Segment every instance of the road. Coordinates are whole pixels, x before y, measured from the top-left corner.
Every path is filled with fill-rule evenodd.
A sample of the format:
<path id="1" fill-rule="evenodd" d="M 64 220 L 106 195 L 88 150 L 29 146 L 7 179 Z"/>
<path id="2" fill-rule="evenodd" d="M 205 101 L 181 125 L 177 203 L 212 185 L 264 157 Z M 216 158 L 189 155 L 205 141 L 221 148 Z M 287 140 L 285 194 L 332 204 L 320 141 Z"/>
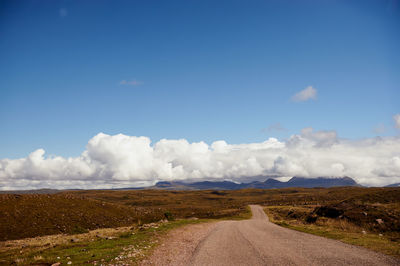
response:
<path id="1" fill-rule="evenodd" d="M 261 206 L 252 205 L 251 208 L 253 215 L 250 220 L 236 221 L 226 221 L 218 223 L 199 243 L 194 250 L 186 264 L 192 265 L 301 265 L 400 265 L 399 260 L 358 247 L 350 245 L 337 241 L 287 229 L 276 225 L 268 221 L 268 219 Z"/>

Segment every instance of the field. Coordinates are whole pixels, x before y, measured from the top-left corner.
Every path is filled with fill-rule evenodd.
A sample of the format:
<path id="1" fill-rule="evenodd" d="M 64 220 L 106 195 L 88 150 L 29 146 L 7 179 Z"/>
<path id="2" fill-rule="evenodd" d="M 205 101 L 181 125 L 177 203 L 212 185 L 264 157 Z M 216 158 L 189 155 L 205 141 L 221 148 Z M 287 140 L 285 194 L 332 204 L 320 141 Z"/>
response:
<path id="1" fill-rule="evenodd" d="M 309 204 L 308 202 L 292 204 L 281 204 L 273 206 L 266 206 L 265 210 L 271 221 L 279 225 L 304 232 L 339 240 L 346 243 L 362 246 L 376 251 L 395 256 L 400 257 L 400 194 L 398 189 L 369 189 L 367 193 L 354 194 L 350 193 L 344 198 L 341 198 L 320 204 Z"/>
<path id="2" fill-rule="evenodd" d="M 131 261 L 137 261 L 156 244 L 157 236 L 170 229 L 184 224 L 208 221 L 214 219 L 247 218 L 249 204 L 259 204 L 264 206 L 267 213 L 273 222 L 290 228 L 320 235 L 363 246 L 392 255 L 399 256 L 400 246 L 400 188 L 376 188 L 342 187 L 340 188 L 319 188 L 309 189 L 295 188 L 264 190 L 258 189 L 249 189 L 226 191 L 210 191 L 124 190 L 102 190 L 70 191 L 53 194 L 34 195 L 30 194 L 19 195 L 3 194 L 0 198 L 0 264 L 47 264 L 57 261 L 87 263 L 104 260 L 108 262 L 129 251 L 132 247 L 137 255 L 129 257 Z"/>

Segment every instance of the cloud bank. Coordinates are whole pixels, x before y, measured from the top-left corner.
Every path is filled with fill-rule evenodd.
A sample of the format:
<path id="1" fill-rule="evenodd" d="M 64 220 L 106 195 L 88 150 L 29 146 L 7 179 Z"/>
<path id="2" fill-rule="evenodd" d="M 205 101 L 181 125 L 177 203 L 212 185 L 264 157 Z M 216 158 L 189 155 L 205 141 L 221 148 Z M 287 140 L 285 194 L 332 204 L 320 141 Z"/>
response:
<path id="1" fill-rule="evenodd" d="M 380 137 L 355 141 L 338 138 L 336 131 L 315 131 L 311 128 L 304 128 L 300 134 L 291 136 L 286 142 L 271 138 L 263 142 L 244 144 L 229 144 L 222 140 L 216 141 L 209 145 L 204 142 L 189 143 L 186 139 L 163 139 L 153 144 L 149 138 L 123 135 L 108 135 L 101 132 L 89 140 L 85 150 L 79 157 L 67 158 L 56 156 L 45 156 L 44 149 L 38 149 L 24 159 L 0 159 L 0 186 L 2 190 L 41 188 L 45 187 L 58 188 L 97 188 L 130 187 L 151 185 L 160 180 L 182 180 L 227 179 L 235 181 L 249 181 L 248 177 L 263 175 L 296 176 L 312 177 L 325 176 L 350 176 L 363 185 L 377 186 L 400 182 L 400 137 Z"/>
<path id="2" fill-rule="evenodd" d="M 308 87 L 292 96 L 292 101 L 299 102 L 308 101 L 306 100 L 314 99 L 314 101 L 317 97 L 317 90 L 311 86 L 308 86 Z"/>

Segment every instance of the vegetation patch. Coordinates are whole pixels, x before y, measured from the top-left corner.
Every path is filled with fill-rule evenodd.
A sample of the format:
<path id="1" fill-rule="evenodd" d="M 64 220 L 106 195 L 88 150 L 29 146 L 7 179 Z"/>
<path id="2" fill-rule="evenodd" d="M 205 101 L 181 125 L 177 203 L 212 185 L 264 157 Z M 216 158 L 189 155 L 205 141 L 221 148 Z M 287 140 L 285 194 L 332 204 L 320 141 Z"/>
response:
<path id="1" fill-rule="evenodd" d="M 158 242 L 158 237 L 170 230 L 179 226 L 209 221 L 207 220 L 178 220 L 180 221 L 154 223 L 130 228 L 126 227 L 111 232 L 110 230 L 97 230 L 95 236 L 92 235 L 84 239 L 76 239 L 74 242 L 69 239 L 75 239 L 74 236 L 63 235 L 59 236 L 65 240 L 62 244 L 56 245 L 50 245 L 38 242 L 30 245 L 26 245 L 22 248 L 16 247 L 3 250 L 0 254 L 0 265 L 49 265 L 59 262 L 67 266 L 69 262 L 74 265 L 122 264 L 127 263 L 132 264 L 136 264 L 144 258 Z"/>
<path id="2" fill-rule="evenodd" d="M 80 262 L 115 259 L 127 243 L 138 241 L 146 234 L 155 235 L 150 231 L 160 232 L 164 227 L 213 219 L 241 219 L 250 218 L 251 214 L 247 206 L 251 204 L 267 205 L 270 219 L 282 225 L 303 230 L 313 230 L 321 234 L 350 243 L 361 241 L 357 244 L 390 254 L 398 254 L 399 249 L 400 215 L 400 188 L 334 187 L 336 188 L 320 188 L 252 189 L 220 191 L 213 190 L 193 191 L 140 190 L 84 190 L 38 195 L 28 194 L 20 195 L 0 194 L 0 264 L 7 264 L 11 261 L 22 264 L 19 260 L 41 263 L 58 257 Z M 145 228 L 150 224 L 158 223 L 163 220 L 170 222 L 156 228 Z M 33 238 L 32 244 L 28 237 Z M 51 251 L 56 253 L 50 256 Z"/>
<path id="3" fill-rule="evenodd" d="M 390 255 L 400 257 L 400 232 L 396 230 L 396 226 L 392 228 L 382 227 L 380 232 L 375 226 L 370 224 L 363 219 L 359 221 L 355 220 L 354 216 L 350 219 L 344 215 L 345 210 L 336 210 L 328 209 L 323 206 L 267 206 L 264 209 L 272 222 L 288 228 L 329 238 L 339 240 L 346 243 L 360 246 Z"/>
<path id="4" fill-rule="evenodd" d="M 170 230 L 182 226 L 206 222 L 219 221 L 214 219 L 195 219 L 181 219 L 170 221 L 165 219 L 158 222 L 111 229 L 100 229 L 77 235 L 63 235 L 47 236 L 27 239 L 8 241 L 4 241 L 0 247 L 0 265 L 51 265 L 58 262 L 67 266 L 69 262 L 74 265 L 99 265 L 103 264 L 124 265 L 136 265 L 148 255 L 152 252 L 153 248 L 157 245 L 160 238 L 162 236 Z M 250 209 L 246 208 L 244 212 L 237 216 L 229 217 L 232 219 L 248 219 L 251 215 Z"/>

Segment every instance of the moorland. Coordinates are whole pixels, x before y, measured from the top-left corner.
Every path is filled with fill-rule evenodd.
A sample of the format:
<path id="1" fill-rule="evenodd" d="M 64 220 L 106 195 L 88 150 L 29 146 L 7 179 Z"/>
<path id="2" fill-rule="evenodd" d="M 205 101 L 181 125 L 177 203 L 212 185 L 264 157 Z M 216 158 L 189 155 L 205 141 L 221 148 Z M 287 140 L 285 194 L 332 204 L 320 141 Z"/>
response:
<path id="1" fill-rule="evenodd" d="M 50 235 L 65 236 L 70 240 L 62 245 L 43 244 L 39 251 L 33 249 L 24 253 L 33 260 L 34 256 L 44 263 L 46 256 L 54 248 L 61 252 L 77 245 L 89 255 L 88 246 L 93 245 L 98 252 L 101 248 L 90 242 L 98 243 L 91 238 L 81 240 L 78 244 L 73 242 L 74 237 L 87 234 L 102 228 L 114 228 L 118 231 L 108 243 L 120 243 L 120 248 L 113 253 L 122 250 L 124 241 L 133 241 L 132 237 L 137 237 L 144 232 L 162 230 L 189 223 L 207 221 L 211 219 L 229 219 L 233 217 L 248 217 L 248 204 L 258 204 L 264 206 L 267 214 L 273 222 L 293 229 L 337 239 L 342 241 L 367 247 L 391 255 L 400 256 L 400 188 L 333 187 L 335 188 L 294 188 L 272 189 L 210 190 L 182 191 L 158 190 L 90 190 L 64 191 L 53 194 L 0 194 L 0 252 L 3 253 L 0 258 L 4 262 L 11 262 L 10 258 L 21 257 L 20 246 L 14 245 L 13 240 L 25 246 L 23 239 Z M 105 238 L 97 238 L 102 247 Z M 144 226 L 152 223 L 158 226 Z M 133 236 L 125 234 L 132 231 Z M 90 261 L 86 256 L 85 260 Z M 155 236 L 150 234 L 150 238 Z"/>

